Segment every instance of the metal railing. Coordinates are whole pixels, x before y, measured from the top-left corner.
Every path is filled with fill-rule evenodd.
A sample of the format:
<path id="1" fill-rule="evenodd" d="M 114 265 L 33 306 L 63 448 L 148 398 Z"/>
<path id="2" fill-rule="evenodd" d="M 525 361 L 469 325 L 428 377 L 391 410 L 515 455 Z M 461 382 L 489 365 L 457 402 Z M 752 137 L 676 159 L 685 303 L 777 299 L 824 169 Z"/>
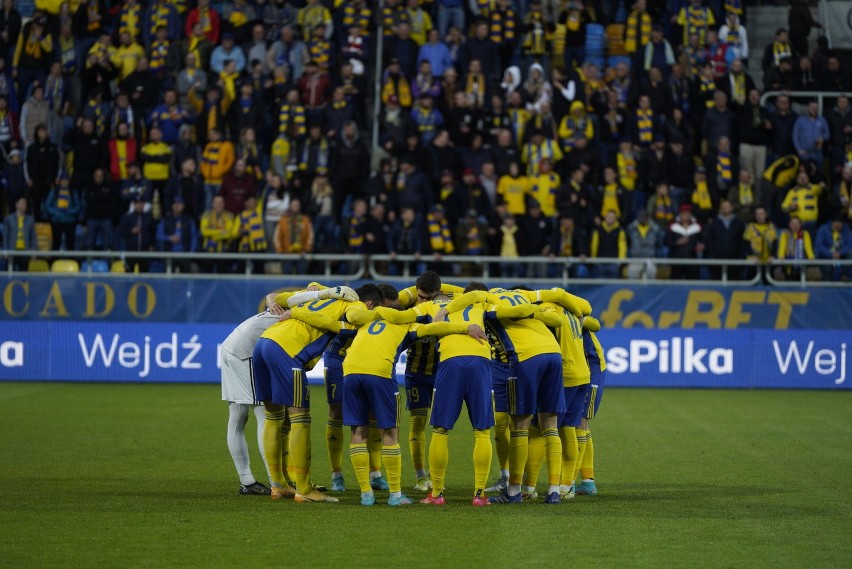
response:
<path id="1" fill-rule="evenodd" d="M 279 280 L 283 278 L 334 279 L 345 282 L 367 279 L 397 283 L 411 283 L 425 267 L 440 269 L 442 280 L 452 283 L 465 283 L 473 279 L 487 281 L 497 279 L 504 283 L 567 286 L 571 284 L 621 284 L 664 285 L 671 284 L 694 286 L 713 284 L 723 286 L 753 286 L 765 282 L 778 287 L 852 287 L 851 282 L 809 279 L 807 268 L 832 270 L 844 266 L 852 275 L 852 260 L 775 260 L 767 264 L 752 260 L 679 259 L 659 258 L 588 258 L 533 256 L 508 260 L 498 256 L 474 256 L 315 254 L 207 253 L 122 252 L 112 251 L 33 251 L 0 251 L 0 256 L 8 257 L 7 275 L 16 274 L 10 259 L 73 259 L 81 265 L 79 272 L 51 272 L 74 277 L 108 276 L 119 278 L 137 278 L 143 274 L 145 278 L 236 279 L 258 279 Z M 177 272 L 178 264 L 189 262 L 202 266 L 223 261 L 242 262 L 239 272 L 224 273 L 204 272 Z M 255 270 L 269 263 L 278 264 L 303 261 L 310 267 L 322 266 L 319 271 L 294 274 L 285 274 L 277 270 L 263 274 Z M 711 274 L 718 272 L 718 278 L 670 279 L 664 274 L 676 267 L 713 269 Z M 608 266 L 617 266 L 618 278 L 578 277 L 575 270 L 582 267 Z M 131 266 L 128 272 L 108 272 L 93 270 L 97 261 L 121 261 Z M 498 269 L 505 264 L 517 267 L 526 267 L 532 276 L 514 277 L 500 276 Z M 162 272 L 132 272 L 132 264 L 139 262 L 162 261 Z M 783 279 L 776 278 L 775 269 L 786 267 L 801 269 L 794 276 Z M 639 278 L 621 278 L 625 267 L 641 270 Z M 44 270 L 27 274 L 46 274 Z"/>
<path id="2" fill-rule="evenodd" d="M 767 91 L 761 95 L 760 103 L 763 107 L 769 99 L 774 99 L 782 95 L 794 98 L 802 98 L 817 99 L 819 109 L 818 114 L 823 116 L 824 110 L 824 99 L 835 99 L 841 96 L 852 97 L 852 92 L 838 92 L 816 91 Z"/>

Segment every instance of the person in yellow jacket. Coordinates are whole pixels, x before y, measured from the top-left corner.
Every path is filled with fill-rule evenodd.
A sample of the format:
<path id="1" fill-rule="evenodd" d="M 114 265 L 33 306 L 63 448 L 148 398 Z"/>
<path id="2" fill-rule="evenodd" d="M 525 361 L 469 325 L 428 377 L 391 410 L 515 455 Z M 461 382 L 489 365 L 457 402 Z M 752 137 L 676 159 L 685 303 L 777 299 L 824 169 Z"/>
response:
<path id="1" fill-rule="evenodd" d="M 305 274 L 307 267 L 307 261 L 304 256 L 313 251 L 314 241 L 313 225 L 311 218 L 307 215 L 302 214 L 300 199 L 291 199 L 288 212 L 283 215 L 279 221 L 275 236 L 275 248 L 278 253 L 289 254 L 298 254 L 302 257 L 295 261 L 284 261 L 284 274 Z"/>
<path id="2" fill-rule="evenodd" d="M 547 217 L 555 217 L 557 213 L 556 204 L 556 195 L 561 185 L 561 178 L 558 173 L 553 171 L 552 163 L 549 158 L 542 158 L 538 166 L 539 174 L 528 177 L 528 194 L 537 201 L 540 205 L 543 215 Z"/>
<path id="3" fill-rule="evenodd" d="M 222 140 L 222 131 L 218 128 L 212 128 L 210 132 L 210 140 L 204 148 L 202 155 L 200 172 L 204 180 L 205 202 L 209 208 L 214 196 L 218 193 L 223 177 L 230 172 L 235 160 L 235 150 L 233 145 L 230 141 Z"/>
<path id="4" fill-rule="evenodd" d="M 595 134 L 594 126 L 592 122 L 587 116 L 585 105 L 581 101 L 575 100 L 571 104 L 569 113 L 562 120 L 559 127 L 558 134 L 564 153 L 566 154 L 576 148 L 581 149 L 585 149 L 594 138 Z"/>
<path id="5" fill-rule="evenodd" d="M 125 79 L 136 70 L 140 58 L 145 56 L 144 49 L 137 43 L 134 40 L 130 33 L 125 31 L 120 34 L 119 41 L 119 46 L 112 55 L 112 62 L 118 71 L 119 79 L 123 81 Z"/>
<path id="6" fill-rule="evenodd" d="M 811 237 L 809 233 L 803 229 L 803 224 L 800 218 L 796 216 L 792 216 L 789 221 L 788 229 L 781 232 L 778 242 L 777 258 L 785 260 L 811 260 L 815 259 Z M 819 271 L 818 267 L 809 267 L 802 264 L 775 267 L 773 275 L 776 280 L 800 280 L 802 268 L 805 268 L 808 280 L 818 280 Z"/>
<path id="7" fill-rule="evenodd" d="M 506 204 L 507 212 L 513 215 L 524 215 L 526 212 L 526 195 L 529 191 L 529 181 L 527 177 L 520 175 L 520 167 L 517 162 L 512 162 L 509 166 L 508 173 L 500 178 L 498 182 L 497 191 L 498 199 Z"/>
<path id="8" fill-rule="evenodd" d="M 225 209 L 224 197 L 216 196 L 212 201 L 211 207 L 202 215 L 200 222 L 200 230 L 202 237 L 202 251 L 208 253 L 226 252 L 231 250 L 233 242 L 238 233 L 239 227 L 238 221 L 233 214 Z M 207 271 L 219 273 L 228 272 L 227 270 L 233 263 L 229 261 L 223 261 L 211 260 L 207 266 Z"/>
<path id="9" fill-rule="evenodd" d="M 819 197 L 823 189 L 824 184 L 812 184 L 807 173 L 801 171 L 796 178 L 796 185 L 788 191 L 781 205 L 782 210 L 786 213 L 798 217 L 807 231 L 813 233 L 816 229 L 816 224 L 819 214 L 818 203 Z"/>

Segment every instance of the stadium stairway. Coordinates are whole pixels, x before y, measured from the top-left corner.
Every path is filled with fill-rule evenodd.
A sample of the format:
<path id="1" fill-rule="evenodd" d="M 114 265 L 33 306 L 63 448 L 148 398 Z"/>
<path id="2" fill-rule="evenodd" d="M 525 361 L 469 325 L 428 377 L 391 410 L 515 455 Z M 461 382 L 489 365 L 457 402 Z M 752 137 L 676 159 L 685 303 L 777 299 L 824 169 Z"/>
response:
<path id="1" fill-rule="evenodd" d="M 764 88 L 763 73 L 761 62 L 765 47 L 772 43 L 777 28 L 788 28 L 788 6 L 753 6 L 749 5 L 747 13 L 747 29 L 749 46 L 748 71 L 754 80 L 757 87 L 763 92 Z M 819 19 L 818 9 L 812 5 L 811 10 L 815 19 Z M 810 38 L 812 50 L 815 45 L 816 33 L 812 32 Z"/>

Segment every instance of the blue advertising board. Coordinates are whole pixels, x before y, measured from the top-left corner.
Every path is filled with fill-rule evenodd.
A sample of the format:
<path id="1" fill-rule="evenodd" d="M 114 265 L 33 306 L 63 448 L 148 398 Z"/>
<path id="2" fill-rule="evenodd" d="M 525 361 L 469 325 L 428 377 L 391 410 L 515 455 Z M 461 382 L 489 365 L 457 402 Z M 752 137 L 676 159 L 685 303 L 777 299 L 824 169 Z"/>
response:
<path id="1" fill-rule="evenodd" d="M 85 321 L 187 323 L 237 323 L 262 309 L 265 295 L 272 290 L 295 290 L 305 286 L 306 282 L 286 279 L 272 286 L 269 281 L 213 279 L 161 279 L 109 278 L 97 279 L 7 274 L 1 277 L 2 299 L 0 306 L 0 320 L 27 321 Z M 848 329 L 852 316 L 852 289 L 779 290 L 767 287 L 731 288 L 709 286 L 698 288 L 659 283 L 646 285 L 602 286 L 576 285 L 568 290 L 589 299 L 604 328 L 658 329 L 777 329 Z"/>
<path id="2" fill-rule="evenodd" d="M 847 353 L 848 335 L 836 331 L 753 329 L 722 330 L 673 328 L 663 330 L 614 328 L 601 331 L 599 337 L 606 353 L 608 365 L 607 385 L 645 387 L 849 389 Z M 219 345 L 233 328 L 233 324 L 138 323 L 42 321 L 21 321 L 0 327 L 0 380 L 215 383 L 219 381 Z M 322 382 L 322 363 L 308 375 L 315 382 Z M 404 359 L 397 364 L 398 377 L 404 366 Z"/>

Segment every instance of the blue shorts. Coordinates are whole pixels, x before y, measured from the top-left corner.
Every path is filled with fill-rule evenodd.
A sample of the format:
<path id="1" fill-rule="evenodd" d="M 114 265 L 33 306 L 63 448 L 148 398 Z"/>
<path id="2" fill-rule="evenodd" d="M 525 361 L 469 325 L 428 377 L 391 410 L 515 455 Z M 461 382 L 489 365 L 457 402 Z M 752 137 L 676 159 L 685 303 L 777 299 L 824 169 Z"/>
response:
<path id="1" fill-rule="evenodd" d="M 457 356 L 441 362 L 439 366 L 435 382 L 431 420 L 431 426 L 452 430 L 461 412 L 462 404 L 466 404 L 470 421 L 475 430 L 486 430 L 494 425 L 493 398 L 490 360 L 483 357 L 473 356 Z"/>
<path id="2" fill-rule="evenodd" d="M 342 404 L 343 400 L 343 386 L 344 380 L 342 363 L 338 360 L 332 360 L 326 359 L 325 375 L 324 377 L 328 404 Z"/>
<path id="3" fill-rule="evenodd" d="M 596 415 L 600 406 L 605 385 L 606 371 L 604 371 L 597 373 L 593 373 L 591 378 L 592 392 L 590 399 L 590 404 L 586 416 L 587 419 L 593 419 Z"/>
<path id="4" fill-rule="evenodd" d="M 261 401 L 268 401 L 289 407 L 310 408 L 309 392 L 309 385 L 301 365 L 287 354 L 276 342 L 267 338 L 260 338 L 256 344 L 253 352 L 252 363 L 255 381 L 255 397 Z"/>
<path id="5" fill-rule="evenodd" d="M 495 412 L 508 412 L 507 384 L 510 374 L 510 364 L 491 360 L 492 382 L 494 394 L 494 402 Z"/>
<path id="6" fill-rule="evenodd" d="M 425 409 L 430 409 L 432 402 L 433 392 L 435 385 L 435 377 L 426 375 L 416 374 L 406 374 L 405 379 L 405 384 L 407 399 L 406 407 L 408 410 Z"/>
<path id="7" fill-rule="evenodd" d="M 564 396 L 566 404 L 566 412 L 559 417 L 559 427 L 579 427 L 590 406 L 592 388 L 591 384 L 584 384 L 578 386 L 564 387 Z"/>
<path id="8" fill-rule="evenodd" d="M 381 430 L 399 427 L 400 403 L 398 388 L 395 380 L 367 374 L 351 374 L 346 376 L 343 385 L 343 410 L 344 424 L 348 426 L 365 426 L 369 424 L 373 413 L 377 424 Z"/>
<path id="9" fill-rule="evenodd" d="M 562 363 L 560 354 L 542 354 L 514 364 L 509 380 L 507 389 L 510 415 L 531 415 L 538 412 L 551 413 L 565 413 L 565 405 L 562 374 Z"/>

